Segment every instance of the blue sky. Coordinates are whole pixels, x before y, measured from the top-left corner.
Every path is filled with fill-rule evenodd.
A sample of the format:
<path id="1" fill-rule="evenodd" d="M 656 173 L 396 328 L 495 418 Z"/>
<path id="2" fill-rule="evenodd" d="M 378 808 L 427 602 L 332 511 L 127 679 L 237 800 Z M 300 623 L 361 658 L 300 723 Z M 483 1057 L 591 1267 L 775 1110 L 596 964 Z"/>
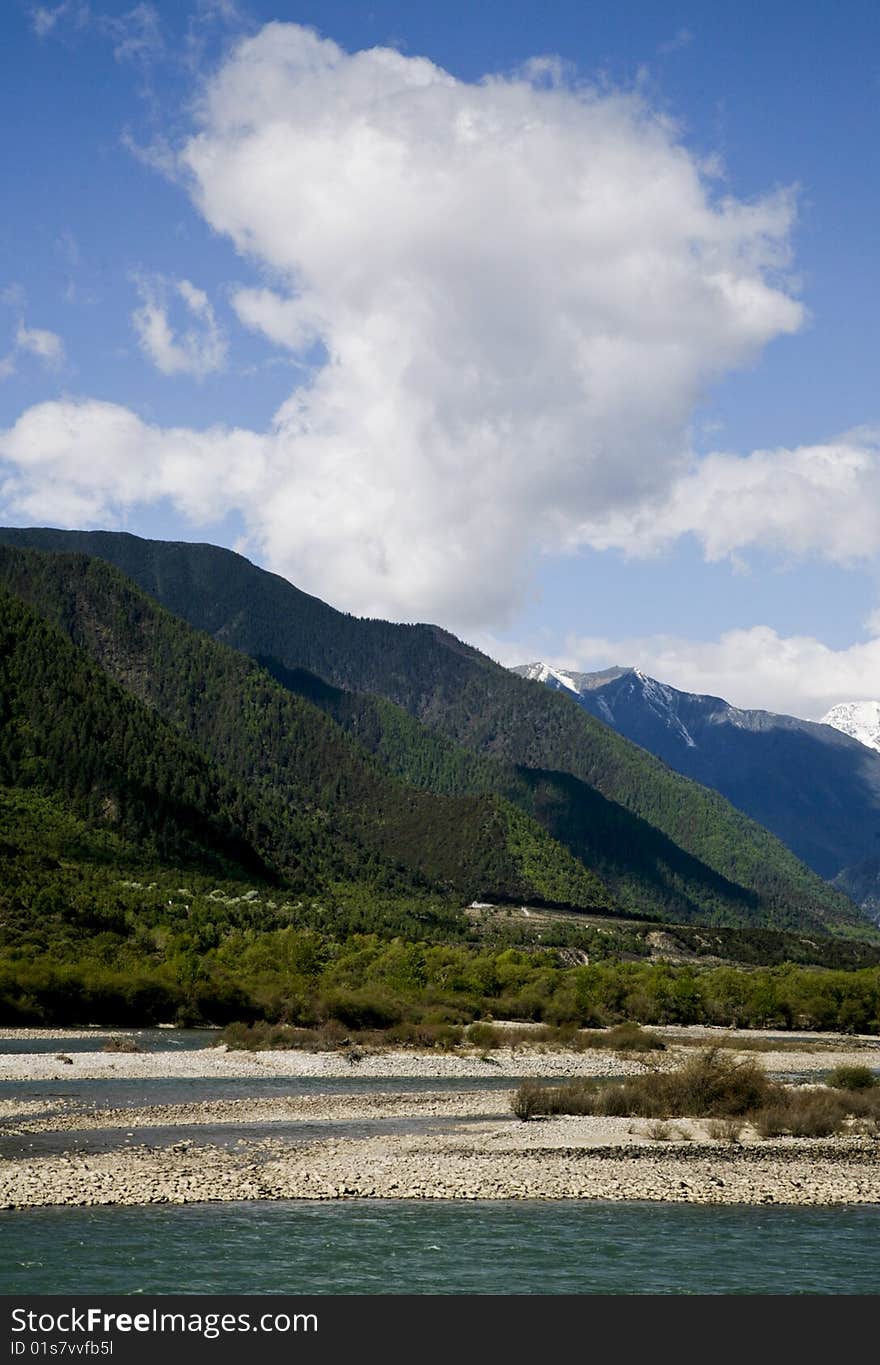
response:
<path id="1" fill-rule="evenodd" d="M 880 693 L 880 416 L 877 399 L 879 9 L 864 3 L 459 3 L 429 4 L 33 3 L 11 0 L 2 13 L 4 201 L 0 225 L 0 516 L 8 523 L 123 527 L 140 534 L 229 544 L 343 609 L 401 619 L 436 619 L 510 664 L 539 657 L 575 668 L 634 662 L 677 686 L 720 693 L 737 703 L 819 717 L 832 703 Z"/>

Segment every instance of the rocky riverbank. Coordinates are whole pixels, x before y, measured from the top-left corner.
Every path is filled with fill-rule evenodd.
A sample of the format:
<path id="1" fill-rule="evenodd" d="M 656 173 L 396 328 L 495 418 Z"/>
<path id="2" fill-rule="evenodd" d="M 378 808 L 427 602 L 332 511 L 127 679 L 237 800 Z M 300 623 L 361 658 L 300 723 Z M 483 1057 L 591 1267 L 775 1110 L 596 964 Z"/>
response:
<path id="1" fill-rule="evenodd" d="M 817 1139 L 732 1146 L 700 1141 L 662 1143 L 630 1142 L 624 1129 L 612 1145 L 592 1146 L 579 1140 L 578 1127 L 590 1120 L 552 1120 L 511 1135 L 510 1125 L 489 1124 L 476 1134 L 336 1140 L 297 1148 L 270 1141 L 243 1144 L 233 1151 L 184 1143 L 160 1152 L 144 1146 L 87 1157 L 77 1154 L 0 1164 L 0 1208 L 65 1205 L 184 1203 L 212 1200 L 380 1198 L 445 1199 L 551 1199 L 636 1200 L 730 1204 L 848 1204 L 880 1202 L 880 1171 L 875 1142 L 868 1139 Z"/>
<path id="2" fill-rule="evenodd" d="M 172 1052 L 159 1051 L 138 1053 L 87 1051 L 65 1053 L 62 1038 L 57 1053 L 0 1053 L 0 1081 L 96 1079 L 257 1079 L 269 1077 L 370 1078 L 418 1077 L 444 1079 L 478 1079 L 495 1075 L 544 1077 L 635 1074 L 643 1069 L 642 1061 L 603 1050 L 576 1052 L 520 1047 L 456 1053 L 380 1050 L 351 1054 L 343 1052 L 269 1051 L 228 1051 L 224 1047 Z"/>
<path id="3" fill-rule="evenodd" d="M 212 1200 L 382 1198 L 443 1199 L 598 1199 L 740 1204 L 880 1204 L 880 1141 L 868 1136 L 763 1141 L 747 1127 L 735 1142 L 714 1138 L 710 1124 L 690 1119 L 661 1124 L 622 1118 L 568 1117 L 520 1123 L 511 1116 L 510 1102 L 518 1077 L 625 1075 L 675 1063 L 682 1053 L 674 1043 L 666 1053 L 621 1056 L 608 1051 L 553 1052 L 523 1045 L 484 1053 L 367 1052 L 355 1064 L 340 1053 L 191 1051 L 131 1053 L 65 1052 L 59 1037 L 59 1054 L 23 1053 L 0 1055 L 0 1081 L 19 1082 L 0 1091 L 0 1136 L 21 1141 L 20 1154 L 0 1160 L 0 1207 L 8 1209 L 53 1205 L 182 1203 Z M 99 1100 L 101 1080 L 141 1080 L 149 1098 L 151 1079 L 241 1080 L 241 1097 L 168 1103 L 161 1100 L 120 1107 Z M 845 1063 L 880 1064 L 878 1040 L 805 1039 L 805 1050 L 764 1051 L 758 1059 L 770 1072 L 805 1076 Z M 372 1083 L 345 1091 L 260 1095 L 257 1083 L 273 1078 L 354 1078 Z M 20 1082 L 97 1081 L 88 1103 L 60 1089 L 28 1091 Z M 27 1135 L 58 1134 L 63 1146 L 40 1156 L 27 1152 Z M 438 1078 L 446 1089 L 395 1090 L 401 1077 Z M 314 1131 L 322 1122 L 344 1129 L 330 1138 Z M 369 1131 L 376 1121 L 394 1122 L 394 1132 Z M 95 1132 L 102 1136 L 95 1150 L 82 1150 Z M 472 1080 L 492 1077 L 493 1086 L 474 1086 Z M 470 1081 L 466 1089 L 448 1088 L 457 1079 Z M 235 1132 L 221 1142 L 224 1125 Z"/>

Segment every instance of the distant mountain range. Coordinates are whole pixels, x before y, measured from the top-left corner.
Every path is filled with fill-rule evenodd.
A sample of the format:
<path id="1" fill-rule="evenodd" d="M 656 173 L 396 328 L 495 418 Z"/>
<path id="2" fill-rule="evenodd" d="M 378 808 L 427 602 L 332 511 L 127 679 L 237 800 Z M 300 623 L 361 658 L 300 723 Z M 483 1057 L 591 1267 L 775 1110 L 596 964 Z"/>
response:
<path id="1" fill-rule="evenodd" d="M 773 832 L 817 873 L 841 886 L 872 915 L 877 915 L 880 889 L 880 753 L 862 741 L 876 736 L 877 703 L 850 704 L 834 708 L 824 722 L 816 723 L 764 711 L 738 709 L 720 698 L 679 691 L 632 668 L 614 668 L 592 673 L 565 671 L 535 662 L 512 671 L 568 696 L 587 711 L 687 776 L 714 789 Z"/>
<path id="2" fill-rule="evenodd" d="M 75 811 L 76 817 L 170 858 L 213 867 L 219 858 L 262 877 L 309 889 L 347 884 L 408 895 L 525 900 L 703 923 L 858 932 L 867 922 L 848 900 L 700 777 L 694 782 L 611 728 L 565 683 L 562 696 L 530 684 L 434 625 L 394 625 L 345 615 L 227 550 L 211 546 L 149 541 L 121 533 L 9 529 L 0 531 L 0 588 L 6 599 L 9 665 L 0 704 L 6 705 L 2 781 L 10 791 L 39 792 Z M 608 688 L 632 678 L 680 749 L 699 751 L 701 728 L 687 710 L 675 715 L 666 690 L 624 670 L 597 692 L 613 714 Z M 821 725 L 849 757 L 867 750 Z M 852 783 L 871 778 L 852 769 Z"/>

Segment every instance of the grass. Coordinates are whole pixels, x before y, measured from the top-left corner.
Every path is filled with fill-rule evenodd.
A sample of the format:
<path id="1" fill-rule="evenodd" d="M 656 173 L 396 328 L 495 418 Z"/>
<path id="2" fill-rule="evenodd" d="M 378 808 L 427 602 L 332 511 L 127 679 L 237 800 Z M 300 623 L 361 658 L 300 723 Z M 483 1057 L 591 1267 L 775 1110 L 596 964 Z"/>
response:
<path id="1" fill-rule="evenodd" d="M 708 1135 L 714 1140 L 738 1145 L 745 1125 L 741 1119 L 723 1118 L 716 1118 L 709 1121 L 707 1128 Z"/>
<path id="2" fill-rule="evenodd" d="M 760 1136 L 822 1137 L 841 1132 L 849 1121 L 854 1121 L 858 1132 L 880 1133 L 880 1087 L 866 1086 L 850 1089 L 821 1086 L 790 1087 L 771 1080 L 753 1059 L 737 1059 L 718 1047 L 710 1047 L 689 1058 L 675 1070 L 653 1070 L 617 1081 L 576 1080 L 555 1086 L 527 1080 L 516 1091 L 512 1104 L 514 1115 L 523 1120 L 552 1115 L 594 1115 L 647 1118 L 662 1123 L 674 1118 L 710 1118 L 710 1137 L 731 1142 L 738 1141 L 744 1125 L 751 1122 Z"/>

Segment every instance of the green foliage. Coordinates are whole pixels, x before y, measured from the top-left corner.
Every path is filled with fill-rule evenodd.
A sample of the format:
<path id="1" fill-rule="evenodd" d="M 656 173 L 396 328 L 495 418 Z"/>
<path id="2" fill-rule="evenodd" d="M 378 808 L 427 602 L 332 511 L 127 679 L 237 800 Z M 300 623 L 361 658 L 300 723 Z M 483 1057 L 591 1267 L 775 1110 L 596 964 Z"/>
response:
<path id="1" fill-rule="evenodd" d="M 311 691 L 313 702 L 335 712 L 337 723 L 361 734 L 363 746 L 414 785 L 462 796 L 490 790 L 511 800 L 597 875 L 625 908 L 669 919 L 788 928 L 868 930 L 850 902 L 810 872 L 776 839 L 716 794 L 686 779 L 589 716 L 570 699 L 514 675 L 437 627 L 362 620 L 340 613 L 228 551 L 212 547 L 145 541 L 125 534 L 3 530 L 6 542 L 56 551 L 76 549 L 107 558 L 174 613 L 266 664 L 294 690 Z M 333 687 L 384 699 L 384 706 L 333 699 Z M 386 707 L 389 702 L 423 725 L 434 742 Z M 468 751 L 478 764 L 469 764 L 460 751 Z"/>
<path id="2" fill-rule="evenodd" d="M 0 1022 L 27 1024 L 267 1021 L 315 1028 L 335 1019 L 344 1027 L 451 1025 L 495 1017 L 533 1020 L 553 1027 L 536 1040 L 565 1046 L 630 1046 L 641 1038 L 629 1023 L 709 1023 L 727 1026 L 837 1028 L 880 1034 L 880 967 L 830 971 L 791 965 L 757 968 L 674 966 L 612 957 L 572 965 L 569 950 L 489 944 L 476 935 L 470 920 L 443 897 L 368 895 L 358 884 L 334 883 L 317 897 L 293 893 L 283 887 L 218 877 L 198 868 L 174 868 L 148 858 L 142 845 L 127 843 L 115 829 L 93 828 L 62 799 L 36 792 L 0 789 L 0 863 Z M 574 1027 L 619 1024 L 624 1030 L 572 1036 Z M 483 1038 L 502 1033 L 481 1022 Z"/>
<path id="3" fill-rule="evenodd" d="M 876 951 L 863 945 L 737 929 L 677 929 L 696 956 L 728 946 L 753 958 L 834 953 L 823 973 L 784 961 L 750 971 L 648 963 L 650 924 L 616 917 L 612 885 L 634 906 L 643 890 L 653 913 L 666 904 L 678 915 L 769 915 L 757 891 L 724 881 L 645 822 L 570 775 L 503 766 L 424 729 L 392 703 L 338 695 L 314 676 L 307 685 L 337 709 L 335 716 L 237 652 L 177 621 L 107 564 L 86 557 L 3 550 L 0 557 L 0 696 L 0 1019 L 8 1023 L 254 1022 L 361 1030 L 455 1026 L 490 1016 L 571 1028 L 626 1021 L 880 1030 L 880 977 Z M 592 917 L 544 915 L 535 934 L 500 912 L 488 924 L 465 914 L 462 902 L 486 895 L 502 903 L 582 906 Z M 495 679 L 488 661 L 436 632 L 443 650 Z M 407 628 L 416 671 L 426 628 Z M 393 749 L 418 786 L 382 765 Z M 352 718 L 373 735 L 367 745 L 356 736 Z M 329 610 L 307 598 L 316 622 Z M 451 704 L 451 676 L 437 694 Z M 382 639 L 402 640 L 389 625 Z"/>
<path id="4" fill-rule="evenodd" d="M 112 826 L 124 840 L 145 843 L 156 857 L 228 871 L 235 869 L 266 878 L 271 877 L 271 859 L 258 851 L 256 836 L 265 817 L 258 804 L 192 745 L 107 678 L 84 654 L 47 626 L 21 602 L 0 591 L 0 782 L 35 792 L 62 792 L 92 825 Z"/>
<path id="5" fill-rule="evenodd" d="M 590 1114 L 655 1118 L 692 1117 L 734 1118 L 745 1116 L 778 1101 L 782 1088 L 769 1080 L 762 1068 L 752 1060 L 736 1060 L 717 1049 L 708 1048 L 688 1059 L 675 1070 L 654 1071 L 612 1082 L 578 1080 L 559 1086 L 530 1086 L 525 1097 L 514 1097 L 514 1111 L 518 1117 L 531 1117 L 538 1114 Z"/>
<path id="6" fill-rule="evenodd" d="M 618 1081 L 577 1080 L 560 1085 L 547 1085 L 527 1080 L 517 1089 L 512 1100 L 513 1113 L 522 1120 L 551 1115 L 589 1115 L 634 1116 L 656 1119 L 683 1117 L 710 1118 L 709 1135 L 722 1141 L 737 1142 L 744 1122 L 749 1121 L 761 1137 L 825 1137 L 841 1131 L 848 1119 L 855 1119 L 868 1131 L 876 1131 L 880 1114 L 880 1099 L 825 1086 L 793 1087 L 772 1081 L 754 1060 L 735 1059 L 712 1046 L 701 1051 L 672 1070 L 657 1070 Z"/>
<path id="7" fill-rule="evenodd" d="M 857 1065 L 841 1065 L 831 1070 L 827 1077 L 827 1084 L 835 1088 L 845 1090 L 865 1090 L 875 1088 L 878 1084 L 878 1077 L 869 1066 Z"/>
<path id="8" fill-rule="evenodd" d="M 804 916 L 801 892 L 784 914 L 766 904 L 757 892 L 723 875 L 681 847 L 652 824 L 572 773 L 532 767 L 500 757 L 494 749 L 489 753 L 476 752 L 440 734 L 385 698 L 349 692 L 331 685 L 303 668 L 287 668 L 276 659 L 258 656 L 273 676 L 291 691 L 314 702 L 396 774 L 415 786 L 453 795 L 498 793 L 540 825 L 603 884 L 603 894 L 631 914 L 726 925 L 799 923 Z M 543 884 L 543 900 L 570 901 L 569 887 L 549 884 L 537 862 L 530 865 Z M 594 884 L 592 896 L 581 894 L 578 905 L 599 904 Z M 870 935 L 871 929 L 859 921 L 858 932 Z"/>
<path id="9" fill-rule="evenodd" d="M 503 811 L 507 826 L 507 846 L 530 884 L 543 901 L 607 910 L 614 909 L 613 901 L 599 879 L 585 868 L 566 848 L 547 836 L 542 827 L 511 804 L 505 804 Z"/>
<path id="10" fill-rule="evenodd" d="M 85 803 L 90 818 L 114 818 L 158 825 L 168 857 L 179 851 L 169 833 L 181 825 L 203 844 L 211 837 L 240 860 L 315 891 L 331 879 L 358 882 L 369 892 L 452 890 L 465 897 L 541 898 L 539 882 L 570 904 L 613 908 L 606 889 L 540 827 L 493 794 L 439 796 L 389 775 L 364 748 L 311 702 L 288 691 L 250 660 L 173 618 L 107 564 L 81 556 L 54 556 L 0 548 L 0 578 L 17 597 L 2 595 L 12 658 L 2 683 L 14 716 L 5 733 L 6 782 L 61 790 Z M 46 628 L 23 598 L 57 629 Z"/>
<path id="11" fill-rule="evenodd" d="M 760 1109 L 752 1117 L 753 1126 L 761 1137 L 768 1138 L 782 1136 L 805 1137 L 827 1137 L 840 1132 L 848 1115 L 849 1108 L 841 1092 L 810 1088 L 803 1091 L 784 1090 L 780 1087 L 777 1097 Z"/>

